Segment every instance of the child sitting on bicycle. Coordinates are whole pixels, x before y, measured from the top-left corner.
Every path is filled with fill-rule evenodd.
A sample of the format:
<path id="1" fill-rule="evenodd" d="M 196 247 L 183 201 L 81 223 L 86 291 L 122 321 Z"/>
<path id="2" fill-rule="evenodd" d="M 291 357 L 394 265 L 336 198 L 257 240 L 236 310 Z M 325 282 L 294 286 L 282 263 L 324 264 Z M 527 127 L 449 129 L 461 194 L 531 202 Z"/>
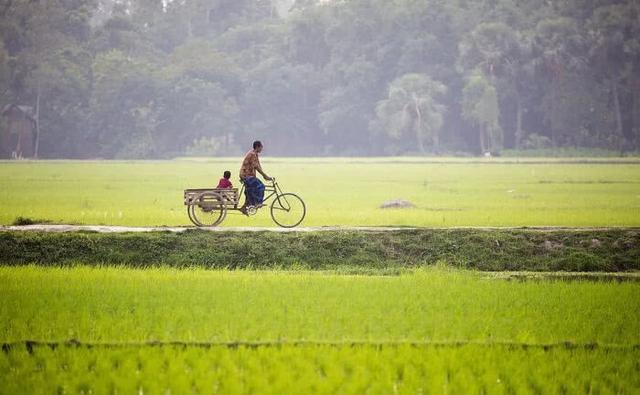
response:
<path id="1" fill-rule="evenodd" d="M 233 188 L 233 186 L 229 179 L 230 179 L 231 175 L 231 172 L 227 170 L 223 174 L 223 178 L 220 179 L 217 188 Z"/>

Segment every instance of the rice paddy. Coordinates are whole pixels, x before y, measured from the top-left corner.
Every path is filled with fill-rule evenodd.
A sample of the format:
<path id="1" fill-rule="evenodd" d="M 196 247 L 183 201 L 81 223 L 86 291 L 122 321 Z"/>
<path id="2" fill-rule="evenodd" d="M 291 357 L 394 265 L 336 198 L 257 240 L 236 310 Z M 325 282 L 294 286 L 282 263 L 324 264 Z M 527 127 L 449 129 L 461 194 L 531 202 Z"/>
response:
<path id="1" fill-rule="evenodd" d="M 136 393 L 140 394 L 191 393 L 210 394 L 281 393 L 369 393 L 373 394 L 400 393 L 454 394 L 469 393 L 636 393 L 640 385 L 638 366 L 640 351 L 612 349 L 521 348 L 517 347 L 472 345 L 449 347 L 401 345 L 397 346 L 357 345 L 328 345 L 236 347 L 215 346 L 207 347 L 177 345 L 144 347 L 133 346 L 116 348 L 65 346 L 54 348 L 43 346 L 30 349 L 15 347 L 0 355 L 0 392 L 9 394 L 26 393 Z"/>
<path id="2" fill-rule="evenodd" d="M 617 344 L 640 344 L 640 321 L 626 319 L 640 314 L 640 283 L 582 282 L 512 282 L 489 279 L 473 272 L 442 272 L 425 269 L 401 276 L 358 276 L 322 274 L 318 272 L 258 271 L 221 271 L 158 269 L 78 268 L 62 269 L 28 266 L 0 269 L 2 309 L 0 315 L 0 333 L 4 342 L 27 340 L 50 341 L 115 342 L 174 341 L 197 342 L 271 342 L 300 340 L 326 342 L 372 341 L 376 342 L 393 341 L 441 342 L 460 341 L 547 343 L 563 342 Z"/>
<path id="3" fill-rule="evenodd" d="M 0 394 L 43 393 L 71 394 L 418 393 L 640 393 L 640 284 L 637 269 L 637 228 L 640 224 L 640 162 L 634 159 L 600 161 L 390 158 L 386 159 L 263 159 L 263 166 L 284 188 L 303 197 L 308 210 L 303 226 L 407 226 L 426 227 L 541 226 L 625 228 L 573 231 L 445 229 L 404 230 L 380 235 L 353 230 L 316 233 L 220 233 L 201 232 L 106 235 L 86 233 L 61 234 L 0 232 Z M 181 199 L 184 188 L 214 186 L 224 170 L 237 171 L 237 159 L 167 161 L 30 161 L 0 163 L 0 224 L 9 225 L 19 217 L 45 222 L 139 226 L 190 225 Z M 250 218 L 230 214 L 223 226 L 275 226 L 265 210 Z M 382 202 L 397 198 L 409 200 L 415 208 L 380 210 Z M 569 270 L 574 274 L 495 272 L 489 270 Z M 617 271 L 616 276 L 579 271 Z M 486 271 L 457 270 L 455 266 Z"/>
<path id="4" fill-rule="evenodd" d="M 24 267 L 0 267 L 0 331 L 4 352 L 0 354 L 0 393 L 31 392 L 46 388 L 67 392 L 219 393 L 278 392 L 445 392 L 572 392 L 595 391 L 632 392 L 638 389 L 640 354 L 640 282 L 574 281 L 509 281 L 479 273 L 439 269 L 421 269 L 398 276 L 348 276 L 318 272 L 272 271 L 256 272 L 159 269 L 73 268 Z"/>
<path id="5" fill-rule="evenodd" d="M 640 162 L 633 160 L 618 163 L 614 161 L 584 163 L 580 162 L 538 161 L 513 162 L 496 160 L 435 160 L 406 158 L 386 159 L 282 159 L 265 157 L 262 163 L 266 172 L 276 178 L 284 190 L 297 193 L 304 199 L 308 210 L 302 226 L 342 225 L 399 226 L 640 226 Z M 223 171 L 229 169 L 236 187 L 239 159 L 218 159 L 214 160 L 130 161 L 49 161 L 0 163 L 0 224 L 10 224 L 19 217 L 62 223 L 123 225 L 133 226 L 190 225 L 182 199 L 183 189 L 215 186 Z M 266 209 L 249 219 L 233 211 L 222 226 L 275 226 Z M 416 205 L 411 209 L 379 209 L 380 204 L 393 199 L 404 199 Z"/>

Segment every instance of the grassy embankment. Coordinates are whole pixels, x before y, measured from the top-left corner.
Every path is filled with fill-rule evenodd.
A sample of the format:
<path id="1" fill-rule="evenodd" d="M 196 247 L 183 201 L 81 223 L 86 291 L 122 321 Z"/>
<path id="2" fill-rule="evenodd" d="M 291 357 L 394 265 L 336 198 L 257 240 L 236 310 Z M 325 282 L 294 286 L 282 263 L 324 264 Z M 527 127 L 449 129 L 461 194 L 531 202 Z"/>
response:
<path id="1" fill-rule="evenodd" d="M 396 272 L 401 269 L 442 263 L 459 268 L 498 271 L 502 270 L 551 271 L 621 271 L 640 270 L 640 229 L 574 230 L 543 230 L 525 229 L 509 230 L 447 229 L 408 229 L 388 232 L 362 231 L 338 231 L 282 233 L 262 232 L 210 232 L 197 230 L 180 233 L 161 232 L 110 234 L 83 232 L 66 233 L 28 232 L 0 232 L 0 264 L 11 265 L 36 264 L 46 266 L 74 265 L 147 267 L 152 266 L 219 268 L 343 270 L 349 272 Z"/>
<path id="2" fill-rule="evenodd" d="M 348 159 L 325 158 L 305 159 L 283 159 L 263 157 L 263 165 L 269 174 L 276 176 L 284 189 L 299 194 L 307 202 L 308 214 L 302 226 L 342 225 L 407 226 L 640 226 L 640 161 L 632 158 L 621 160 L 491 159 L 392 158 Z M 10 224 L 20 217 L 63 223 L 130 225 L 190 225 L 182 201 L 183 188 L 214 186 L 224 170 L 230 169 L 236 179 L 240 158 L 203 161 L 189 160 L 157 161 L 70 161 L 0 162 L 0 224 Z M 266 209 L 252 219 L 230 214 L 224 226 L 274 226 Z M 382 210 L 378 208 L 383 201 L 397 198 L 408 199 L 417 207 L 409 210 Z"/>
<path id="3" fill-rule="evenodd" d="M 640 282 L 503 281 L 470 272 L 419 270 L 399 276 L 342 276 L 303 272 L 240 272 L 157 269 L 2 267 L 0 271 L 0 333 L 4 344 L 0 359 L 0 392 L 8 393 L 50 390 L 108 392 L 202 392 L 238 393 L 271 391 L 332 392 L 414 392 L 418 391 L 437 392 L 633 392 L 640 386 L 638 372 L 640 321 L 633 319 L 640 311 Z"/>

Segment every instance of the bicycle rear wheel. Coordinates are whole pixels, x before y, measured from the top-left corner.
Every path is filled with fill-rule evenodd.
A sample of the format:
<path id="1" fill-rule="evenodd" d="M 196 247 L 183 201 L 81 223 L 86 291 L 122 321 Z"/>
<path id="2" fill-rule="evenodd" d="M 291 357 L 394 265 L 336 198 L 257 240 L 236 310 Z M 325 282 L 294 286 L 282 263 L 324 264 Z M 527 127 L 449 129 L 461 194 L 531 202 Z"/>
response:
<path id="1" fill-rule="evenodd" d="M 281 227 L 290 228 L 297 226 L 302 222 L 306 214 L 306 207 L 304 201 L 298 196 L 292 193 L 285 193 L 276 196 L 271 205 L 270 210 L 271 216 L 274 222 Z"/>
<path id="2" fill-rule="evenodd" d="M 215 226 L 222 222 L 226 216 L 226 209 L 223 202 L 223 198 L 220 194 L 213 192 L 204 192 L 193 198 L 193 204 L 188 206 L 189 216 L 193 223 L 199 226 Z"/>

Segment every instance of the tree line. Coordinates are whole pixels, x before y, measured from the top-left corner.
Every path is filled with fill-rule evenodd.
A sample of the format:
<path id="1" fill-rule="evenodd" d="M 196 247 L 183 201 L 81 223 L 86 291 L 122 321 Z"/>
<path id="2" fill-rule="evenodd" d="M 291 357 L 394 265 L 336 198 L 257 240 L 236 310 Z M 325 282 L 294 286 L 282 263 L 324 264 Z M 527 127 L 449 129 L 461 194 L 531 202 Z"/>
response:
<path id="1" fill-rule="evenodd" d="M 0 103 L 37 106 L 40 157 L 80 158 L 159 158 L 186 155 L 236 155 L 256 139 L 264 140 L 272 155 L 376 155 L 486 153 L 498 154 L 505 149 L 594 148 L 623 152 L 640 150 L 640 4 L 633 0 L 324 0 L 1 0 L 0 5 Z"/>

